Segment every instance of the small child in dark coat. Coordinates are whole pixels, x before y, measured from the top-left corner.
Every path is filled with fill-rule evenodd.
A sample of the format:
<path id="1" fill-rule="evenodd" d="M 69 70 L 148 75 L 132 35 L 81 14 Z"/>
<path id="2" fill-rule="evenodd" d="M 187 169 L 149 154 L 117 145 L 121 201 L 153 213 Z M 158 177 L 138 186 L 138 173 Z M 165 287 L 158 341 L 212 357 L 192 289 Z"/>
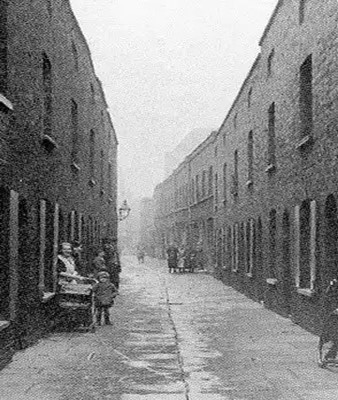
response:
<path id="1" fill-rule="evenodd" d="M 109 317 L 109 308 L 114 304 L 114 300 L 118 293 L 117 289 L 114 284 L 110 282 L 110 278 L 108 272 L 103 271 L 98 273 L 98 283 L 95 284 L 93 288 L 95 303 L 97 314 L 97 324 L 101 325 L 102 312 L 104 314 L 105 324 L 110 325 L 111 323 Z"/>

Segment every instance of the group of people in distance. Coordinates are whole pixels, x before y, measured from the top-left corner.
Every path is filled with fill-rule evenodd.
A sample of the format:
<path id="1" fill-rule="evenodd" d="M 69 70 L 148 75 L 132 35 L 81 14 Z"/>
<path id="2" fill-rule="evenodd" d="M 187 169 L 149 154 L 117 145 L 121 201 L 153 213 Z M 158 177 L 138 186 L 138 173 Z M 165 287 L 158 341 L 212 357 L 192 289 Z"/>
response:
<path id="1" fill-rule="evenodd" d="M 85 272 L 81 262 L 81 247 L 78 243 L 73 246 L 69 243 L 62 243 L 61 250 L 57 260 L 58 286 L 67 283 L 77 284 L 82 282 L 89 278 L 93 278 L 97 281 L 93 286 L 94 297 L 96 312 L 97 324 L 101 325 L 102 314 L 104 317 L 105 324 L 110 325 L 109 312 L 109 308 L 114 304 L 114 300 L 118 293 L 119 285 L 119 276 L 121 268 L 118 251 L 114 242 L 104 241 L 101 249 L 97 252 L 97 256 L 94 258 L 92 271 L 85 277 Z"/>
<path id="2" fill-rule="evenodd" d="M 198 251 L 193 248 L 189 246 L 186 246 L 179 249 L 174 244 L 170 244 L 170 245 L 167 249 L 167 257 L 168 263 L 169 273 L 178 272 L 193 272 L 197 268 L 199 263 L 198 260 Z"/>

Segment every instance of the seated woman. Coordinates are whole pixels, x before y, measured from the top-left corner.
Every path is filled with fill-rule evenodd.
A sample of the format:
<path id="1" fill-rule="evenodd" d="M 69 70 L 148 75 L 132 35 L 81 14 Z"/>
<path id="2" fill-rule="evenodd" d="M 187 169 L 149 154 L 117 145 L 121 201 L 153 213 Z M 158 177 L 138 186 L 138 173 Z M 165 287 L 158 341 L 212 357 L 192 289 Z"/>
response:
<path id="1" fill-rule="evenodd" d="M 61 254 L 58 255 L 57 266 L 58 279 L 58 283 L 61 284 L 66 282 L 70 282 L 75 284 L 84 279 L 77 273 L 75 266 L 75 261 L 72 255 L 72 247 L 70 243 L 62 243 L 61 248 Z"/>

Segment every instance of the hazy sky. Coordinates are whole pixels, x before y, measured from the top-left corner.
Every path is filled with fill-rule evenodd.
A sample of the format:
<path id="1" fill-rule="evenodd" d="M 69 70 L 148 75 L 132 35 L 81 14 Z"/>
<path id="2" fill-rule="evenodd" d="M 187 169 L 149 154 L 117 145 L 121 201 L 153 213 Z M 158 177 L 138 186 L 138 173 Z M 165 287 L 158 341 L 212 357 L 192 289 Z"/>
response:
<path id="1" fill-rule="evenodd" d="M 258 42 L 278 0 L 71 0 L 71 4 L 89 44 L 98 77 L 102 81 L 110 111 L 119 142 L 119 161 L 127 188 L 136 196 L 151 196 L 155 184 L 162 180 L 164 152 L 175 147 L 184 136 L 194 128 L 203 127 L 218 129 L 222 122 L 255 58 L 259 51 Z"/>

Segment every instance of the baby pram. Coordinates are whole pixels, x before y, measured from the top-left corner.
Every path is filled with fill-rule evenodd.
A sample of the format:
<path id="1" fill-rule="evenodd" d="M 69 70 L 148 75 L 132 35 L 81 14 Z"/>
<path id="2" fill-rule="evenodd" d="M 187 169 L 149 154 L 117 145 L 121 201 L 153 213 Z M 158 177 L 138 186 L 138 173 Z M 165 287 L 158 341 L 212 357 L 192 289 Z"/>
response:
<path id="1" fill-rule="evenodd" d="M 86 332 L 95 332 L 94 315 L 94 306 L 92 285 L 97 281 L 90 278 L 83 278 L 80 283 L 66 282 L 62 282 L 59 284 L 59 288 L 57 296 L 58 314 L 58 322 L 67 329 L 78 330 Z"/>

